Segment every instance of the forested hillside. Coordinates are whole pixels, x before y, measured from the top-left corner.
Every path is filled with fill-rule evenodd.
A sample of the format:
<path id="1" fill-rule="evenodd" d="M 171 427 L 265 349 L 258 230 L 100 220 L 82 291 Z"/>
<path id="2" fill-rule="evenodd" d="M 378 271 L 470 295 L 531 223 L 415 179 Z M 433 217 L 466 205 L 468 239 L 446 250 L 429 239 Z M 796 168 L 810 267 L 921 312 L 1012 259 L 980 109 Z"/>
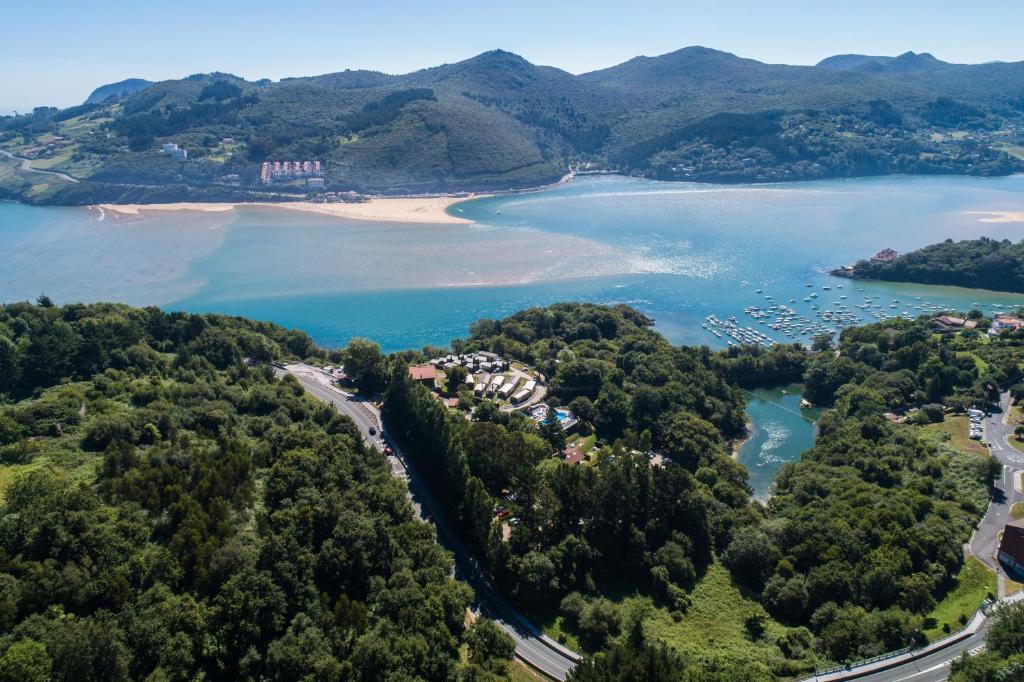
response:
<path id="1" fill-rule="evenodd" d="M 957 286 L 1020 293 L 1024 292 L 1024 242 L 1014 243 L 1008 240 L 997 240 L 984 237 L 978 239 L 955 242 L 951 239 L 904 254 L 890 261 L 861 260 L 855 265 L 852 272 L 853 278 Z"/>
<path id="2" fill-rule="evenodd" d="M 553 635 L 595 656 L 574 673 L 576 680 L 621 679 L 755 681 L 789 677 L 918 642 L 941 625 L 931 615 L 963 567 L 962 545 L 986 507 L 994 460 L 955 449 L 925 423 L 944 420 L 943 411 L 992 402 L 1000 386 L 1021 381 L 1024 340 L 1019 333 L 985 339 L 975 330 L 935 335 L 927 320 L 897 320 L 845 330 L 837 350 L 809 355 L 799 347 L 675 348 L 651 328 L 651 320 L 629 308 L 563 303 L 477 323 L 453 352 L 489 350 L 530 366 L 546 379 L 548 404 L 573 411 L 580 424 L 570 435 L 550 415 L 540 423 L 483 399 L 466 418 L 411 380 L 406 364 L 426 356 L 413 350 L 387 358 L 365 340 L 325 357 L 304 334 L 246 320 L 99 304 L 56 307 L 43 298 L 0 308 L 0 580 L 0 670 L 11 679 L 263 678 L 286 679 L 495 679 L 504 671 L 510 644 L 488 621 L 467 625 L 468 588 L 451 578 L 451 560 L 427 525 L 415 520 L 404 489 L 378 454 L 364 447 L 352 423 L 307 397 L 293 379 L 276 380 L 265 361 L 288 356 L 344 364 L 361 391 L 381 393 L 386 428 L 434 491 L 504 593 Z M 751 499 L 744 468 L 727 454 L 727 443 L 744 433 L 743 386 L 802 378 L 807 395 L 826 408 L 816 446 L 782 468 L 767 506 Z M 573 465 L 559 456 L 570 440 L 588 455 Z M 1014 649 L 999 645 L 985 665 L 998 668 Z M 891 411 L 909 418 L 897 425 L 882 415 Z"/>
<path id="3" fill-rule="evenodd" d="M 37 160 L 40 167 L 64 170 L 85 182 L 39 187 L 21 175 L 0 184 L 3 195 L 44 203 L 165 200 L 176 198 L 281 200 L 304 194 L 300 182 L 267 187 L 259 184 L 260 162 L 317 159 L 324 164 L 328 190 L 391 193 L 487 190 L 534 186 L 558 180 L 571 166 L 614 170 L 663 179 L 711 181 L 773 181 L 899 173 L 1005 174 L 1020 169 L 1020 125 L 1024 118 L 1024 64 L 957 65 L 914 54 L 891 58 L 844 56 L 815 67 L 773 65 L 695 46 L 657 57 L 639 57 L 617 66 L 577 76 L 497 50 L 460 62 L 400 75 L 352 71 L 278 81 L 246 81 L 229 74 L 212 73 L 149 84 L 138 79 L 102 87 L 83 105 L 63 110 L 41 107 L 31 114 L 0 118 L 0 148 Z M 187 161 L 160 153 L 160 145 L 171 141 L 188 150 Z"/>
<path id="4" fill-rule="evenodd" d="M 300 680 L 491 679 L 504 668 L 511 643 L 488 622 L 467 628 L 468 587 L 451 579 L 452 559 L 436 542 L 431 526 L 414 519 L 405 491 L 378 452 L 365 448 L 353 423 L 306 396 L 295 379 L 277 380 L 265 361 L 273 357 L 303 357 L 317 352 L 306 335 L 244 320 L 101 305 L 54 307 L 44 298 L 39 303 L 0 306 L 0 403 L 0 676 L 5 680 L 273 679 Z"/>
<path id="5" fill-rule="evenodd" d="M 1024 343 L 1015 334 L 984 342 L 978 333 L 936 336 L 927 320 L 888 322 L 844 331 L 839 351 L 809 355 L 798 347 L 708 349 L 674 348 L 648 327 L 650 321 L 630 309 L 564 304 L 474 324 L 471 337 L 452 343 L 455 353 L 487 349 L 538 368 L 550 381 L 548 402 L 568 407 L 602 445 L 582 465 L 563 463 L 549 456 L 566 444 L 560 429 L 545 420 L 541 425 L 483 402 L 468 421 L 445 407 L 397 367 L 385 397 L 385 414 L 401 444 L 421 467 L 507 593 L 525 610 L 586 650 L 604 653 L 577 671 L 574 679 L 623 679 L 639 670 L 658 671 L 653 679 L 773 679 L 910 645 L 938 626 L 929 617 L 964 565 L 962 546 L 985 509 L 993 469 L 984 457 L 956 450 L 920 424 L 943 419 L 943 404 L 960 409 L 993 401 L 1000 386 L 1020 380 Z M 780 472 L 773 495 L 766 507 L 751 500 L 744 469 L 728 456 L 723 443 L 743 431 L 742 398 L 730 382 L 754 385 L 803 379 L 808 396 L 827 407 L 816 446 Z M 882 415 L 889 411 L 911 416 L 907 424 L 893 424 Z M 718 639 L 699 644 L 712 620 Z"/>

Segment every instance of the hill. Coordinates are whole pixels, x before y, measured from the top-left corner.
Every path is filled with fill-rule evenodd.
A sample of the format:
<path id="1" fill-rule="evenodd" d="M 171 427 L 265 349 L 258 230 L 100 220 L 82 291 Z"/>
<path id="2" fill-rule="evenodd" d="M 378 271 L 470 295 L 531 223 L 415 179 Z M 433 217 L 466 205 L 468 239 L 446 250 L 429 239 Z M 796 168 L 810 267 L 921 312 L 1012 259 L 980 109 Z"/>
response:
<path id="1" fill-rule="evenodd" d="M 949 240 L 908 253 L 889 261 L 866 260 L 858 262 L 850 273 L 853 278 L 957 286 L 1020 293 L 1024 293 L 1024 242 L 1014 243 L 1008 240 L 996 240 L 983 237 L 975 240 L 964 240 L 956 242 Z"/>
<path id="2" fill-rule="evenodd" d="M 129 95 L 135 92 L 142 90 L 151 85 L 151 81 L 138 78 L 130 78 L 118 82 L 101 86 L 95 89 L 84 102 L 84 104 L 99 104 L 109 99 Z"/>
<path id="3" fill-rule="evenodd" d="M 384 679 L 493 679 L 486 670 L 501 673 L 513 644 L 490 621 L 466 622 L 472 590 L 452 577 L 452 556 L 438 545 L 432 528 L 415 517 L 404 485 L 395 478 L 381 453 L 365 446 L 354 423 L 307 396 L 292 375 L 280 381 L 265 362 L 272 358 L 319 353 L 305 334 L 236 318 L 191 315 L 107 304 L 54 306 L 42 296 L 39 304 L 0 305 L 0 676 L 4 679 L 309 679 L 370 681 Z"/>
<path id="4" fill-rule="evenodd" d="M 638 57 L 617 66 L 579 75 L 532 63 L 517 55 L 496 49 L 464 61 L 400 75 L 352 70 L 277 81 L 248 81 L 226 73 L 211 73 L 155 83 L 132 80 L 99 88 L 84 105 L 63 110 L 41 107 L 29 115 L 0 118 L 0 148 L 83 180 L 73 187 L 56 181 L 41 187 L 12 171 L 0 183 L 0 195 L 40 203 L 94 203 L 99 201 L 287 199 L 305 194 L 300 178 L 267 186 L 260 183 L 260 164 L 265 161 L 320 160 L 328 190 L 394 194 L 520 188 L 553 182 L 574 166 L 606 169 L 669 180 L 757 182 L 898 173 L 1003 174 L 1023 169 L 1022 161 L 1002 151 L 1019 144 L 1024 116 L 1024 63 L 948 64 L 926 54 L 907 53 L 898 57 L 836 56 L 814 67 L 768 64 L 703 47 L 691 47 L 656 57 Z M 160 153 L 163 143 L 175 143 L 187 150 L 187 160 Z"/>

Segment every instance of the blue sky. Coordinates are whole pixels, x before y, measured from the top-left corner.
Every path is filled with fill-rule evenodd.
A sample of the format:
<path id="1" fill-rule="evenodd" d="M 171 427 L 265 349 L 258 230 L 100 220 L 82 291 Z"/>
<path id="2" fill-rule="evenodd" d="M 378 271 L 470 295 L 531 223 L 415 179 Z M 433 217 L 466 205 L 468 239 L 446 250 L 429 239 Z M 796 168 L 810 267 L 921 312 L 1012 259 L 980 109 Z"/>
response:
<path id="1" fill-rule="evenodd" d="M 811 64 L 830 54 L 853 52 L 893 55 L 907 50 L 928 51 L 948 61 L 1023 60 L 1024 0 L 883 0 L 648 1 L 491 0 L 397 0 L 353 3 L 342 0 L 249 0 L 163 1 L 58 0 L 54 2 L 12 2 L 0 12 L 4 26 L 0 54 L 0 113 L 42 104 L 64 106 L 81 102 L 95 86 L 133 76 L 156 80 L 213 70 L 227 71 L 249 78 L 307 75 L 360 67 L 399 73 L 462 59 L 489 49 L 502 48 L 519 53 L 531 61 L 578 73 L 615 64 L 639 54 L 656 55 L 696 43 L 769 62 Z"/>

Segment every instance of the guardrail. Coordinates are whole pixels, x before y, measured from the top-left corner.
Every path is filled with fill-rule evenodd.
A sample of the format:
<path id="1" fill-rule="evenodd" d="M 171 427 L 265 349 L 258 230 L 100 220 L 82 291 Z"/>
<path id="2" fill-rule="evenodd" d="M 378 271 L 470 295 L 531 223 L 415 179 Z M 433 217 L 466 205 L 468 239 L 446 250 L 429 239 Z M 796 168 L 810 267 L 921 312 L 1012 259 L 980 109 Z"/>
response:
<path id="1" fill-rule="evenodd" d="M 917 648 L 911 647 L 893 651 L 843 666 L 838 666 L 816 672 L 809 676 L 802 678 L 797 682 L 837 682 L 854 679 L 893 668 L 944 649 L 977 633 L 985 621 L 990 612 L 1003 606 L 1024 600 L 1024 592 L 1019 592 L 996 602 L 985 600 L 965 626 L 925 646 Z M 876 665 L 885 661 L 891 661 L 901 657 L 905 659 L 891 665 Z"/>

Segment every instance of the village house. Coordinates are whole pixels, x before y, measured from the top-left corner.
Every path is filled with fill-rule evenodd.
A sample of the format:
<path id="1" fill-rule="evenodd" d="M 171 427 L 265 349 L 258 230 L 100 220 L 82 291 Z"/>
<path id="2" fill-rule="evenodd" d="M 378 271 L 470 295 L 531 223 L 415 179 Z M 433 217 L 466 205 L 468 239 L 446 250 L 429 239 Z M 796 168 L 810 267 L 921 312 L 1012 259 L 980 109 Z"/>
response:
<path id="1" fill-rule="evenodd" d="M 418 382 L 424 383 L 429 387 L 433 387 L 437 378 L 438 374 L 437 368 L 429 364 L 409 366 L 409 373 L 412 380 Z"/>
<path id="2" fill-rule="evenodd" d="M 1020 578 L 1024 578 L 1024 518 L 1008 522 L 1004 529 L 1002 539 L 999 547 L 998 556 L 999 561 L 1007 567 L 1008 573 L 1015 574 Z"/>
<path id="3" fill-rule="evenodd" d="M 990 328 L 989 333 L 994 336 L 1006 331 L 1018 331 L 1024 327 L 1024 322 L 1017 317 L 1012 315 L 1002 314 L 995 315 L 995 317 Z"/>

